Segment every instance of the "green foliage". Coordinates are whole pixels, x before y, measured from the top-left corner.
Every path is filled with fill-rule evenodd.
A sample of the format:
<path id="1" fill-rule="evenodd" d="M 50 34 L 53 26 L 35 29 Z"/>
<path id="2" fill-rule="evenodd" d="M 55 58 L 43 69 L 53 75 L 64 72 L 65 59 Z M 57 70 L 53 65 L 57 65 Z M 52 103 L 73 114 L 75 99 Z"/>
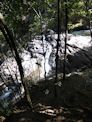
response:
<path id="1" fill-rule="evenodd" d="M 56 31 L 57 31 L 57 8 L 58 8 L 57 4 L 57 0 L 39 0 L 39 3 L 38 0 L 21 0 L 23 1 L 18 0 L 16 1 L 12 0 L 6 1 L 8 0 L 4 0 L 0 2 L 0 11 L 4 16 L 7 24 L 13 33 L 13 34 L 17 41 L 18 48 L 20 49 L 23 47 L 25 47 L 27 41 L 30 41 L 35 35 L 40 34 L 42 33 L 40 32 L 45 32 L 48 28 L 53 30 Z M 75 0 L 77 1 L 72 0 L 68 0 L 68 18 L 69 16 L 68 23 L 68 28 L 71 29 L 75 28 L 76 27 L 84 25 L 85 27 L 88 23 L 87 14 L 85 3 L 86 0 L 85 1 L 81 0 Z M 65 4 L 66 4 L 64 0 L 60 0 L 60 29 L 62 32 L 65 28 Z M 1 46 L 0 45 L 1 50 L 3 47 L 3 52 L 7 52 L 9 49 L 9 47 L 7 47 L 8 49 L 6 50 L 5 46 L 2 45 L 6 45 L 5 40 L 0 32 L 0 40 Z M 92 1 L 90 0 L 88 0 L 89 4 L 87 5 L 89 10 L 88 11 L 90 19 L 92 19 L 92 10 L 91 12 L 92 5 Z"/>
<path id="2" fill-rule="evenodd" d="M 0 107 L 1 105 L 0 110 L 0 115 L 7 116 L 11 114 L 13 109 L 9 101 L 5 99 L 5 100 L 0 101 Z"/>
<path id="3" fill-rule="evenodd" d="M 8 0 L 4 0 L 0 2 L 1 12 L 5 17 L 5 21 L 6 19 L 7 24 L 11 29 L 15 37 L 17 38 L 18 42 L 20 42 L 19 40 L 27 41 L 25 40 L 25 35 L 30 32 L 32 38 L 32 35 L 39 34 L 43 31 L 44 31 L 49 28 L 49 29 L 53 29 L 53 30 L 57 31 L 57 0 L 22 0 L 23 1 L 18 0 L 16 1 L 12 0 L 6 1 Z M 73 25 L 72 27 L 72 24 L 80 23 L 81 20 L 81 23 L 86 23 L 87 19 L 86 18 L 86 9 L 85 4 L 86 0 L 75 0 L 77 1 L 72 0 L 68 0 L 68 7 L 69 27 L 70 29 L 76 26 Z M 60 0 L 60 18 L 61 30 L 63 30 L 65 25 L 65 4 L 66 4 L 64 0 Z M 89 2 L 88 6 L 90 19 L 92 18 L 92 2 L 91 0 L 87 1 Z M 46 26 L 43 28 L 44 24 Z M 29 39 L 27 40 L 28 42 L 29 40 Z M 1 36 L 0 38 L 1 40 Z M 23 43 L 22 41 L 21 43 Z"/>

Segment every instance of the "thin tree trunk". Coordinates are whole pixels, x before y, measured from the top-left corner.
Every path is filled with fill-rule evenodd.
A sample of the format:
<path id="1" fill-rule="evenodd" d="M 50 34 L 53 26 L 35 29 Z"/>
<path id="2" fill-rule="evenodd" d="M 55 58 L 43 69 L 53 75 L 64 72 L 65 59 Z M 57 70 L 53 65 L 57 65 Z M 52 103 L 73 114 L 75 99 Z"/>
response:
<path id="1" fill-rule="evenodd" d="M 57 97 L 56 83 L 58 82 L 58 62 L 59 58 L 58 53 L 59 49 L 60 37 L 60 0 L 58 0 L 58 5 L 57 3 L 58 8 L 57 15 L 57 23 L 58 21 L 57 26 L 57 30 L 58 36 L 57 40 L 56 53 L 56 59 L 55 60 L 56 64 L 56 68 L 55 75 L 56 75 L 54 84 L 55 86 L 54 91 L 54 95 L 56 99 Z"/>
<path id="2" fill-rule="evenodd" d="M 59 48 L 60 36 L 60 0 L 58 0 L 58 29 L 57 27 L 58 34 L 57 45 L 56 50 L 57 48 L 56 55 L 56 74 L 55 72 L 56 76 L 56 80 L 55 78 L 56 82 L 55 80 L 56 84 L 58 81 L 58 61 L 59 57 L 58 54 Z"/>
<path id="3" fill-rule="evenodd" d="M 67 45 L 67 41 L 68 27 L 68 8 L 67 3 L 68 5 L 68 0 L 65 0 L 65 40 L 64 38 L 65 44 L 64 57 L 63 70 L 63 82 L 65 80 L 66 74 L 66 69 L 65 71 L 66 67 L 66 55 L 67 51 L 66 53 Z"/>
<path id="4" fill-rule="evenodd" d="M 21 60 L 16 47 L 13 35 L 12 34 L 4 22 L 0 19 L 0 29 L 3 34 L 5 38 L 7 43 L 8 43 L 11 50 L 14 56 L 17 63 L 20 75 L 23 87 L 24 87 L 25 93 L 25 97 L 27 101 L 31 108 L 32 108 L 32 104 L 29 92 L 26 82 L 24 80 L 24 74 Z"/>

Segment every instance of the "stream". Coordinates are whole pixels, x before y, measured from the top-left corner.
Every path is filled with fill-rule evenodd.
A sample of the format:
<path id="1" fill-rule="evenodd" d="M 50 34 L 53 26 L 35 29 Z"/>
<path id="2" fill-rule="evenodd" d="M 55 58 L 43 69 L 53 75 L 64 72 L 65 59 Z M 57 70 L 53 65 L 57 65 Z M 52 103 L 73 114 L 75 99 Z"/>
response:
<path id="1" fill-rule="evenodd" d="M 47 75 L 51 74 L 52 70 L 55 69 L 55 63 L 56 47 L 57 41 L 56 43 L 57 38 L 57 34 L 53 34 L 51 35 L 47 35 L 47 41 L 44 35 L 43 34 L 43 39 L 42 41 L 41 36 L 39 36 L 27 43 L 27 48 L 22 50 L 22 52 L 20 55 L 22 59 L 22 64 L 24 69 L 24 73 L 25 77 L 28 77 L 34 79 L 36 77 L 37 77 L 37 81 L 38 80 L 45 77 L 44 76 L 44 75 L 49 76 Z M 89 52 L 89 48 L 91 47 L 91 38 L 89 34 L 89 31 L 85 30 L 86 31 L 82 30 L 84 31 L 73 32 L 72 34 L 68 34 L 67 49 L 67 56 L 66 63 L 68 64 L 71 62 L 70 67 L 75 64 L 77 63 L 73 61 L 73 64 L 70 60 L 76 60 L 76 56 L 79 60 L 79 61 L 77 60 L 79 63 L 80 61 L 80 69 L 81 67 L 81 63 L 80 59 L 85 60 L 84 59 L 89 62 L 90 62 L 87 57 L 84 56 L 84 53 L 85 51 L 91 58 L 91 52 Z M 13 75 L 11 76 L 15 79 L 17 75 L 17 78 L 20 79 L 20 78 L 18 70 L 18 67 L 16 62 L 14 58 L 12 57 L 7 59 L 1 64 L 0 69 L 0 70 L 2 74 L 6 74 L 6 76 Z M 62 65 L 62 63 L 64 56 L 64 34 L 61 34 L 60 37 L 60 45 L 58 54 L 59 56 L 60 64 L 58 65 Z M 79 59 L 79 57 L 80 55 L 81 57 Z M 82 52 L 80 51 L 84 51 L 84 52 Z M 60 67 L 61 69 L 63 68 L 61 67 Z M 34 78 L 32 78 L 33 76 Z"/>
<path id="2" fill-rule="evenodd" d="M 54 34 L 43 36 L 45 35 L 40 36 L 36 36 L 34 39 L 27 43 L 27 45 L 26 49 L 22 49 L 22 54 L 21 52 L 20 56 L 22 60 L 22 65 L 24 69 L 24 78 L 25 78 L 35 83 L 41 79 L 42 79 L 49 76 L 54 72 L 55 72 L 55 63 L 56 49 L 57 41 L 56 43 L 57 38 L 57 34 L 54 33 Z M 66 73 L 68 74 L 74 71 L 78 71 L 81 68 L 91 67 L 92 57 L 91 44 L 92 44 L 89 30 L 82 30 L 84 31 L 73 32 L 72 34 L 68 34 L 67 47 L 66 67 Z M 7 58 L 0 66 L 0 73 L 2 76 L 4 80 L 9 80 L 13 79 L 14 84 L 10 86 L 13 87 L 14 85 L 16 86 L 21 86 L 20 76 L 19 73 L 17 64 L 14 58 L 12 56 L 11 58 Z M 60 35 L 60 39 L 61 41 L 59 43 L 60 45 L 58 53 L 59 57 L 58 71 L 59 73 L 63 72 L 63 68 L 64 52 L 64 39 L 65 35 L 63 33 Z M 14 94 L 11 92 L 16 90 L 16 87 L 13 88 L 15 89 L 10 90 L 8 87 L 5 91 L 6 86 L 4 86 L 4 92 L 2 93 L 0 93 L 0 101 L 10 96 L 12 96 L 11 99 L 14 99 Z M 4 81 L 0 80 L 0 86 L 2 86 L 3 82 Z M 23 89 L 22 89 L 21 90 L 22 95 L 24 91 Z M 17 91 L 16 94 L 18 97 Z"/>

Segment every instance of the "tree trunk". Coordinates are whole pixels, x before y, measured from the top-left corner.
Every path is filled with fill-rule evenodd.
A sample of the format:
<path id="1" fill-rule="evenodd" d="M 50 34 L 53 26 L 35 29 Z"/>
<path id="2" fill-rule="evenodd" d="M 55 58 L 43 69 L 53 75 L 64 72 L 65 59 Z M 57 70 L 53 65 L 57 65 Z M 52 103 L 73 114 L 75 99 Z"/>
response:
<path id="1" fill-rule="evenodd" d="M 68 27 L 68 0 L 65 0 L 65 40 L 64 38 L 65 44 L 64 57 L 63 70 L 63 82 L 65 80 L 66 74 L 66 69 L 65 71 L 66 67 L 66 55 L 67 51 L 66 53 L 67 45 L 67 41 Z"/>
<path id="2" fill-rule="evenodd" d="M 14 38 L 12 34 L 5 23 L 0 19 L 0 29 L 3 34 L 5 38 L 7 43 L 8 43 L 11 50 L 14 56 L 17 63 L 20 75 L 21 79 L 25 92 L 25 97 L 27 101 L 31 108 L 32 108 L 32 104 L 29 92 L 27 84 L 24 80 L 24 74 L 21 60 L 18 52 L 16 47 Z"/>

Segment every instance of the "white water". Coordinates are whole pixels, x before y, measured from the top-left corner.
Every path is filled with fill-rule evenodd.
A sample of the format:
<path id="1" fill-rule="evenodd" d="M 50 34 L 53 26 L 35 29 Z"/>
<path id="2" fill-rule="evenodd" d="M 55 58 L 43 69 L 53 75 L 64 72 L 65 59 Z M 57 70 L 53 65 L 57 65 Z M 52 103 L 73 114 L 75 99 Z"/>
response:
<path id="1" fill-rule="evenodd" d="M 40 40 L 36 40 L 34 39 L 32 43 L 30 45 L 34 44 L 32 45 L 34 45 L 34 49 L 31 49 L 32 52 L 33 50 L 34 55 L 38 57 L 36 58 L 31 58 L 30 52 L 29 52 L 25 50 L 23 50 L 23 51 L 20 55 L 22 59 L 22 65 L 24 69 L 24 74 L 25 78 L 27 77 L 33 80 L 34 79 L 38 80 L 42 78 L 44 78 L 45 71 L 47 76 L 50 70 L 51 70 L 51 66 L 49 64 L 49 57 L 52 51 L 52 46 L 49 44 L 51 43 L 49 43 L 44 40 L 43 39 L 43 44 L 41 40 L 39 41 Z M 20 79 L 20 77 L 17 64 L 14 58 L 8 58 L 8 59 L 4 61 L 2 65 L 0 66 L 1 72 L 5 72 L 3 73 L 7 75 L 12 75 L 13 78 L 16 79 L 16 74 L 17 76 L 17 78 Z M 45 58 L 43 54 L 43 53 L 45 53 Z"/>
<path id="2" fill-rule="evenodd" d="M 43 37 L 43 43 L 42 40 L 37 40 L 35 39 L 30 42 L 29 41 L 29 45 L 31 52 L 38 58 L 36 58 L 33 56 L 32 58 L 29 51 L 23 50 L 22 54 L 20 54 L 22 59 L 22 64 L 24 69 L 24 73 L 25 77 L 29 77 L 31 79 L 35 78 L 34 79 L 38 80 L 42 78 L 44 78 L 45 70 L 46 72 L 46 76 L 48 75 L 51 70 L 51 67 L 49 63 L 50 55 L 52 53 L 53 49 L 56 50 L 55 45 L 56 47 L 56 40 L 54 39 L 57 39 L 57 34 L 53 34 L 55 35 L 51 35 L 53 39 L 53 41 L 51 43 L 47 42 Z M 70 34 L 68 35 L 68 39 L 67 43 L 71 45 L 74 45 L 82 49 L 85 49 L 86 47 L 90 47 L 91 45 L 90 39 L 91 40 L 90 36 L 87 36 L 81 35 L 77 33 L 77 35 L 73 34 L 75 35 Z M 17 74 L 19 80 L 20 78 L 17 65 L 15 59 L 13 58 L 9 58 L 5 61 L 4 61 L 2 65 L 0 67 L 2 73 L 3 71 L 6 75 L 10 75 L 10 73 L 15 80 L 15 75 Z M 70 53 L 69 50 L 71 51 L 71 54 L 73 54 L 77 51 L 79 51 L 79 49 L 73 49 L 72 47 L 68 47 L 67 53 L 69 54 Z M 61 34 L 61 45 L 63 51 L 64 49 L 64 34 Z M 43 54 L 45 53 L 45 58 Z M 55 60 L 55 57 L 52 59 Z"/>
<path id="3" fill-rule="evenodd" d="M 43 42 L 42 40 L 38 40 L 34 39 L 31 43 L 30 41 L 30 46 L 33 45 L 34 45 L 34 48 L 30 49 L 32 51 L 33 55 L 37 56 L 37 58 L 35 59 L 37 62 L 37 59 L 41 66 L 40 69 L 40 78 L 44 78 L 45 73 L 46 71 L 46 77 L 51 69 L 51 66 L 49 64 L 49 58 L 52 51 L 52 47 L 50 43 L 49 42 L 45 42 L 47 41 L 43 38 Z M 39 58 L 40 60 L 41 61 L 38 60 Z"/>

